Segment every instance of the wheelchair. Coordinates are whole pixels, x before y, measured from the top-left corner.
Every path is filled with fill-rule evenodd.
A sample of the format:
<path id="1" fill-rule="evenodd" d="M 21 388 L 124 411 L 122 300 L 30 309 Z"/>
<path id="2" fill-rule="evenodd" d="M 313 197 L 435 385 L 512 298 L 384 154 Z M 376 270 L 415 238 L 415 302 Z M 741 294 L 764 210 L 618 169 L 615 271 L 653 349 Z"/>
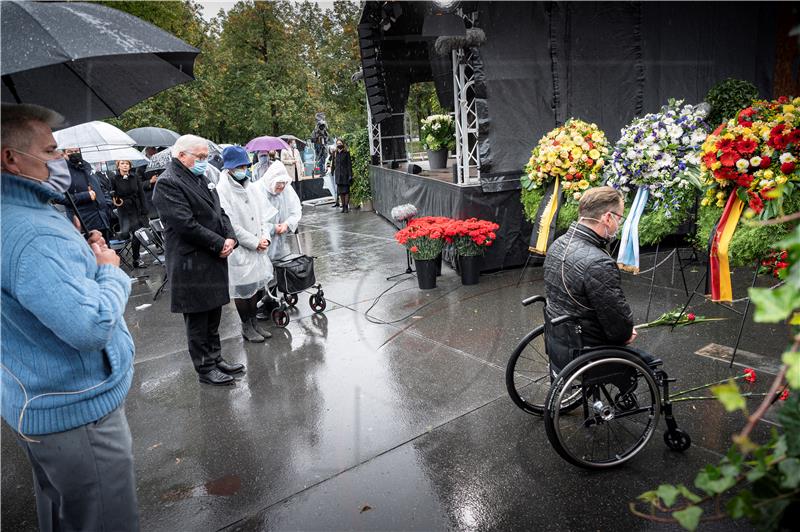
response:
<path id="1" fill-rule="evenodd" d="M 679 428 L 673 415 L 669 392 L 669 384 L 676 381 L 661 368 L 661 359 L 646 362 L 632 349 L 619 346 L 603 346 L 574 349 L 574 358 L 559 371 L 551 362 L 545 331 L 575 319 L 564 315 L 549 321 L 545 313 L 545 324 L 538 326 L 526 335 L 512 353 L 506 368 L 506 386 L 512 401 L 526 413 L 543 417 L 547 437 L 556 452 L 569 463 L 586 469 L 605 469 L 619 466 L 636 456 L 652 440 L 662 414 L 668 426 L 663 439 L 669 449 L 683 452 L 691 446 L 691 437 Z M 521 302 L 525 306 L 538 302 L 547 303 L 544 296 L 533 296 Z"/>

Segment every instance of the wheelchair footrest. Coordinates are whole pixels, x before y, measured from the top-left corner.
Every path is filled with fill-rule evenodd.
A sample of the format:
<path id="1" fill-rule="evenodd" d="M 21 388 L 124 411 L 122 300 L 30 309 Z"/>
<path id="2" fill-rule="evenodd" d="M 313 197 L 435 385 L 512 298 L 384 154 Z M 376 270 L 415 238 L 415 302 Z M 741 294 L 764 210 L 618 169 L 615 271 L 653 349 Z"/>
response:
<path id="1" fill-rule="evenodd" d="M 663 365 L 663 360 L 659 358 L 658 358 L 647 363 L 650 368 L 655 368 L 659 367 Z"/>

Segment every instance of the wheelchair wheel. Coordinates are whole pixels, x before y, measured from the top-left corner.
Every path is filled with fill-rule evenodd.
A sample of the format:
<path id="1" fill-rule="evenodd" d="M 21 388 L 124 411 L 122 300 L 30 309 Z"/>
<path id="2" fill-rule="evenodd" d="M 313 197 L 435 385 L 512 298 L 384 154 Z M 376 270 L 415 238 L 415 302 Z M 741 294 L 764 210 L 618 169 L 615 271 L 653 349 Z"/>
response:
<path id="1" fill-rule="evenodd" d="M 548 355 L 545 351 L 544 334 L 544 325 L 536 328 L 524 337 L 512 353 L 506 368 L 506 385 L 509 395 L 514 403 L 525 412 L 540 416 L 544 413 L 545 403 L 551 384 L 555 377 L 550 367 Z M 567 394 L 562 409 L 567 411 L 578 406 L 580 402 L 579 388 L 572 394 Z"/>
<path id="2" fill-rule="evenodd" d="M 272 311 L 271 316 L 273 322 L 277 327 L 284 328 L 288 325 L 290 319 L 289 315 L 283 307 L 283 306 L 277 308 Z"/>
<path id="3" fill-rule="evenodd" d="M 661 400 L 659 390 L 651 370 L 638 357 L 620 350 L 600 349 L 583 355 L 568 364 L 555 380 L 546 400 L 545 427 L 548 439 L 560 456 L 574 465 L 590 469 L 599 469 L 617 466 L 632 458 L 646 446 L 655 432 L 661 412 Z M 577 386 L 581 389 L 579 407 L 569 414 L 555 406 L 574 394 Z"/>
<path id="4" fill-rule="evenodd" d="M 674 451 L 682 452 L 688 449 L 691 445 L 691 439 L 689 434 L 679 429 L 675 429 L 666 431 L 663 436 L 665 443 L 668 447 L 670 449 Z"/>
<path id="5" fill-rule="evenodd" d="M 323 312 L 326 308 L 327 304 L 325 298 L 317 294 L 312 294 L 309 299 L 309 304 L 312 309 L 315 313 L 319 313 Z"/>
<path id="6" fill-rule="evenodd" d="M 289 307 L 295 307 L 298 301 L 298 295 L 296 294 L 284 294 L 284 299 L 286 303 Z"/>

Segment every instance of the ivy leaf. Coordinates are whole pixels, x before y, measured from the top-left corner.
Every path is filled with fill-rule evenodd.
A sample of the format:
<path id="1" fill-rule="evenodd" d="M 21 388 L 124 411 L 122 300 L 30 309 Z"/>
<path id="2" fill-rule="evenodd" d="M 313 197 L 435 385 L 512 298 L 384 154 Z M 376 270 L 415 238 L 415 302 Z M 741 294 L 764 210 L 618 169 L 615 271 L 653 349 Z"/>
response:
<path id="1" fill-rule="evenodd" d="M 658 502 L 659 497 L 656 491 L 652 490 L 640 494 L 637 498 L 642 501 L 653 505 Z"/>
<path id="2" fill-rule="evenodd" d="M 710 495 L 713 495 L 722 493 L 731 487 L 736 483 L 736 476 L 723 476 L 719 468 L 709 465 L 699 473 L 695 479 L 695 486 Z"/>
<path id="3" fill-rule="evenodd" d="M 742 490 L 727 503 L 726 507 L 727 511 L 731 518 L 736 519 L 743 517 L 752 515 L 754 511 L 752 504 L 752 494 L 746 490 Z"/>
<path id="4" fill-rule="evenodd" d="M 781 482 L 781 488 L 791 489 L 797 488 L 800 483 L 800 460 L 796 458 L 790 458 L 781 462 L 777 467 L 784 476 Z"/>
<path id="5" fill-rule="evenodd" d="M 690 506 L 691 507 L 678 511 L 672 513 L 672 517 L 675 518 L 682 527 L 692 532 L 696 530 L 699 524 L 700 518 L 703 512 L 703 509 L 697 506 Z"/>
<path id="6" fill-rule="evenodd" d="M 662 484 L 657 488 L 656 493 L 661 499 L 667 507 L 671 507 L 675 502 L 679 493 L 679 489 L 672 485 Z"/>
<path id="7" fill-rule="evenodd" d="M 800 288 L 794 286 L 790 284 L 786 284 L 774 290 L 759 288 L 749 288 L 749 295 L 756 308 L 754 312 L 754 321 L 761 323 L 776 323 L 781 322 L 788 318 L 796 308 L 800 307 Z"/>
<path id="8" fill-rule="evenodd" d="M 746 405 L 745 398 L 740 394 L 739 389 L 735 382 L 731 379 L 726 383 L 710 387 L 712 393 L 723 405 L 728 412 L 733 412 L 737 410 L 745 411 Z"/>
<path id="9" fill-rule="evenodd" d="M 783 427 L 786 448 L 789 455 L 794 456 L 800 456 L 800 393 L 792 393 L 778 413 L 778 419 Z"/>
<path id="10" fill-rule="evenodd" d="M 800 352 L 794 351 L 788 351 L 782 354 L 782 362 L 788 366 L 786 377 L 788 383 L 791 388 L 796 389 L 800 388 Z"/>
<path id="11" fill-rule="evenodd" d="M 677 486 L 682 496 L 683 496 L 688 500 L 694 503 L 699 503 L 702 499 L 702 498 L 690 490 L 682 484 Z"/>

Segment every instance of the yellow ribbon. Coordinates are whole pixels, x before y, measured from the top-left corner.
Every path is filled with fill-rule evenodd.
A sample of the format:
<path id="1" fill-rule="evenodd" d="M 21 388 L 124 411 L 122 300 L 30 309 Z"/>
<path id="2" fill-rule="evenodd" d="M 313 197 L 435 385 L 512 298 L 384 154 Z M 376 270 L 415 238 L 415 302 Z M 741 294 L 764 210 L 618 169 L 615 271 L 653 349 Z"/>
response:
<path id="1" fill-rule="evenodd" d="M 719 263 L 719 299 L 716 301 L 728 302 L 732 302 L 733 298 L 732 287 L 729 263 L 729 246 L 738 224 L 739 219 L 745 205 L 743 201 L 737 196 L 733 203 L 730 213 L 719 238 L 717 255 Z"/>
<path id="2" fill-rule="evenodd" d="M 554 187 L 547 206 L 543 212 L 540 221 L 536 245 L 531 251 L 544 255 L 546 254 L 548 244 L 550 228 L 554 217 L 558 211 L 559 189 L 559 177 L 556 176 Z"/>

